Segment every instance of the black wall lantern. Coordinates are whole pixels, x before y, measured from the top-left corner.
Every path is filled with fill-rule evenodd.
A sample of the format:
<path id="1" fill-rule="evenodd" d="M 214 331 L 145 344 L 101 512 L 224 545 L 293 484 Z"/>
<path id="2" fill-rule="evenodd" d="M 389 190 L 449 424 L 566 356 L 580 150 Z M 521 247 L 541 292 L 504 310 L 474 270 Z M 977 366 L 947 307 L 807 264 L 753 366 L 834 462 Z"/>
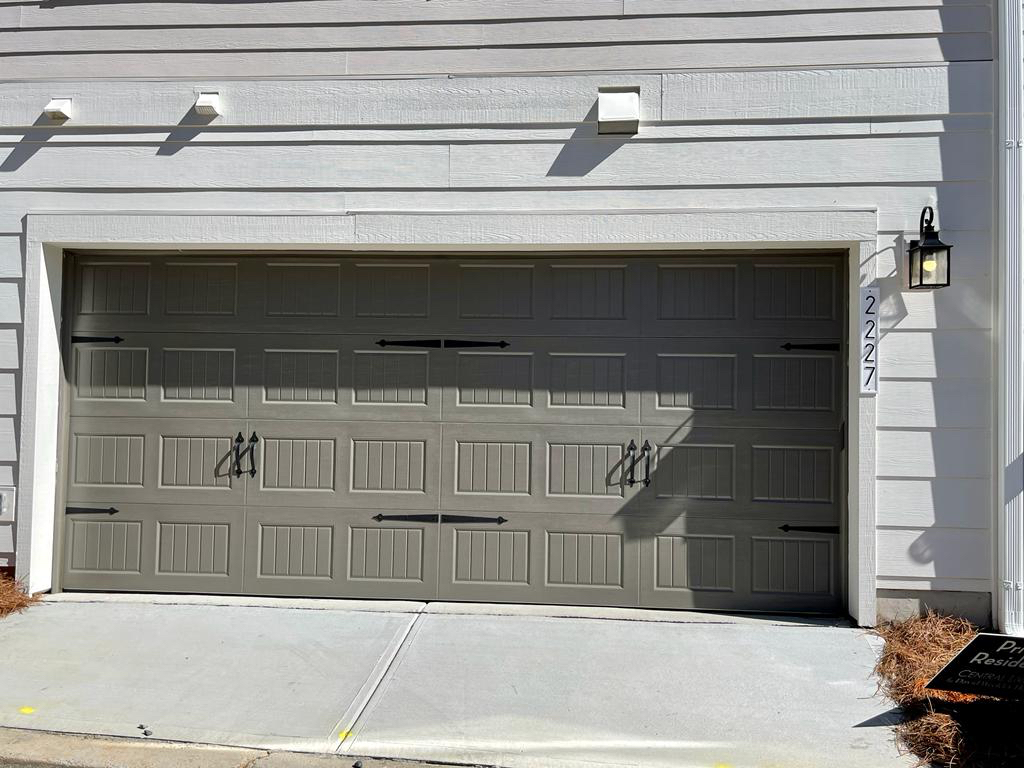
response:
<path id="1" fill-rule="evenodd" d="M 938 232 L 933 226 L 934 212 L 931 206 L 927 206 L 922 210 L 919 228 L 921 240 L 911 240 L 909 248 L 909 289 L 931 289 L 944 287 L 950 285 L 950 254 L 952 247 L 943 243 L 938 236 Z"/>

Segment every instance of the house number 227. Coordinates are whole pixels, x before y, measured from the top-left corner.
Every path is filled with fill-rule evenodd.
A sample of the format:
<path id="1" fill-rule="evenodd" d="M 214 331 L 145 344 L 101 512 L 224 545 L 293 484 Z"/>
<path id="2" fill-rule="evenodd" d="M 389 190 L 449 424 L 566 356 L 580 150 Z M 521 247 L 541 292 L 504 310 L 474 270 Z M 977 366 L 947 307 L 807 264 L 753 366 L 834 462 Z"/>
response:
<path id="1" fill-rule="evenodd" d="M 878 336 L 879 290 L 878 286 L 870 286 L 860 288 L 860 394 L 878 394 L 878 356 L 877 352 Z"/>

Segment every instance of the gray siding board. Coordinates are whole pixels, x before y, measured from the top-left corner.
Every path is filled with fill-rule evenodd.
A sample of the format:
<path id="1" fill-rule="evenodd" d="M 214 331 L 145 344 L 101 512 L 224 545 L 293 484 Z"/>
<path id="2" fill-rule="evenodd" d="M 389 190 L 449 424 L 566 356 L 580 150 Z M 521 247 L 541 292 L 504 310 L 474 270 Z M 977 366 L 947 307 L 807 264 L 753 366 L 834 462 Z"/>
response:
<path id="1" fill-rule="evenodd" d="M 628 143 L 592 169 L 592 160 L 611 145 L 607 139 L 577 140 L 570 155 L 557 143 L 423 145 L 191 145 L 169 159 L 147 146 L 45 144 L 28 161 L 0 177 L 0 187 L 172 188 L 177 186 L 215 188 L 313 188 L 580 187 L 706 186 L 718 184 L 727 173 L 731 183 L 776 185 L 928 182 L 939 179 L 966 181 L 990 177 L 991 133 L 969 132 L 935 136 L 898 136 L 863 139 L 806 137 L 737 142 L 687 141 L 684 151 L 672 151 L 663 143 Z"/>
<path id="2" fill-rule="evenodd" d="M 668 70 L 755 67 L 769 61 L 777 67 L 803 67 L 988 60 L 993 56 L 991 33 L 966 33 L 946 35 L 905 36 L 766 41 L 748 40 L 717 42 L 540 46 L 536 48 L 396 49 L 317 51 L 227 51 L 220 53 L 202 51 L 146 53 L 66 53 L 57 48 L 46 54 L 8 54 L 4 59 L 4 76 L 7 80 L 30 79 L 41 80 L 114 77 L 154 78 L 380 76 L 403 75 L 568 72 L 624 70 Z"/>
<path id="3" fill-rule="evenodd" d="M 23 273 L 22 267 L 21 240 L 19 235 L 0 235 L 0 278 L 21 278 Z"/>
<path id="4" fill-rule="evenodd" d="M 0 33 L 0 53 L 49 53 L 55 50 L 121 52 L 294 50 L 343 51 L 382 49 L 512 47 L 605 44 L 649 44 L 661 42 L 712 42 L 803 38 L 814 39 L 863 36 L 948 35 L 991 31 L 991 16 L 987 7 L 966 6 L 938 11 L 934 9 L 840 12 L 823 12 L 758 16 L 632 17 L 613 19 L 507 21 L 497 24 L 437 24 L 266 26 L 186 28 L 182 29 L 135 27 L 130 35 L 117 28 L 65 28 L 60 31 L 23 29 Z"/>
<path id="5" fill-rule="evenodd" d="M 597 87 L 620 85 L 639 86 L 643 122 L 681 121 L 698 128 L 700 121 L 727 121 L 733 125 L 755 121 L 804 119 L 837 121 L 846 118 L 898 118 L 950 114 L 988 116 L 992 109 L 992 62 L 961 62 L 931 65 L 895 66 L 843 69 L 767 70 L 654 74 L 554 75 L 523 77 L 483 77 L 347 80 L 310 79 L 298 81 L 250 80 L 206 86 L 222 90 L 227 110 L 207 130 L 218 131 L 230 126 L 287 126 L 292 130 L 318 126 L 407 127 L 414 130 L 445 126 L 501 128 L 559 124 L 574 131 L 581 122 L 595 126 L 593 109 Z M 139 126 L 142 114 L 148 126 L 176 126 L 191 107 L 200 84 L 184 89 L 174 82 L 148 82 L 144 93 L 131 81 L 78 81 L 61 84 L 61 93 L 74 97 L 76 126 Z M 38 121 L 42 105 L 53 95 L 49 84 L 0 83 L 0 126 L 27 127 Z"/>
<path id="6" fill-rule="evenodd" d="M 83 27 L 124 25 L 126 17 L 138 26 L 213 25 L 231 25 L 243 17 L 248 24 L 270 25 L 283 23 L 308 24 L 408 23 L 448 21 L 481 22 L 514 19 L 563 18 L 617 18 L 632 16 L 661 15 L 799 13 L 811 11 L 886 11 L 916 8 L 932 10 L 976 6 L 987 10 L 992 5 L 984 0 L 806 0 L 500 0 L 432 0 L 429 4 L 395 0 L 300 0 L 283 5 L 272 2 L 246 2 L 223 4 L 192 2 L 173 3 L 141 2 L 109 4 L 104 3 L 54 6 L 48 3 L 15 0 L 0 4 L 0 19 L 5 26 L 29 29 L 41 27 Z"/>

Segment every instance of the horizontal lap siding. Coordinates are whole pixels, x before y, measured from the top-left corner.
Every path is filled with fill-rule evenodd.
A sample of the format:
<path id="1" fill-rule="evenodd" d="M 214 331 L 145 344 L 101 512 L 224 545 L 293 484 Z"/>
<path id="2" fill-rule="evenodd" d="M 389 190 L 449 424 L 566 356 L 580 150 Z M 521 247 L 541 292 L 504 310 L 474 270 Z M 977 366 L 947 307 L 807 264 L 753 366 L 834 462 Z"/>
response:
<path id="1" fill-rule="evenodd" d="M 598 2 L 389 3 L 379 0 L 359 3 L 252 3 L 214 9 L 200 4 L 119 3 L 115 5 L 55 7 L 44 4 L 0 8 L 0 54 L 6 79 L 41 79 L 97 77 L 300 77 L 410 74 L 702 69 L 771 66 L 853 65 L 885 62 L 970 61 L 992 59 L 992 7 L 986 3 L 948 3 L 903 7 L 884 2 L 821 8 L 812 3 L 720 3 L 713 9 L 702 3 L 649 6 Z"/>
<path id="2" fill-rule="evenodd" d="M 15 482 L 20 340 L 23 217 L 27 211 L 197 211 L 283 210 L 356 213 L 343 230 L 362 243 L 389 243 L 402 238 L 402 220 L 359 212 L 508 211 L 497 239 L 529 237 L 527 213 L 622 210 L 848 207 L 878 209 L 877 263 L 882 291 L 881 393 L 878 397 L 878 567 L 881 586 L 988 590 L 991 567 L 991 419 L 993 4 L 972 0 L 330 0 L 290 2 L 62 4 L 0 1 L 0 483 Z M 904 291 L 903 254 L 925 203 L 935 204 L 944 239 L 955 244 L 954 285 L 935 294 Z M 597 138 L 593 110 L 598 86 L 639 85 L 644 127 L 633 139 Z M 219 89 L 226 113 L 206 126 L 183 125 L 198 89 Z M 62 129 L 40 124 L 40 108 L 54 95 L 74 97 L 74 119 Z M 658 238 L 654 217 L 622 218 L 625 235 Z M 438 238 L 474 235 L 474 219 L 461 216 Z M 566 231 L 566 242 L 605 231 Z M 784 236 L 782 227 L 756 237 Z M 0 523 L 0 544 L 12 536 Z"/>

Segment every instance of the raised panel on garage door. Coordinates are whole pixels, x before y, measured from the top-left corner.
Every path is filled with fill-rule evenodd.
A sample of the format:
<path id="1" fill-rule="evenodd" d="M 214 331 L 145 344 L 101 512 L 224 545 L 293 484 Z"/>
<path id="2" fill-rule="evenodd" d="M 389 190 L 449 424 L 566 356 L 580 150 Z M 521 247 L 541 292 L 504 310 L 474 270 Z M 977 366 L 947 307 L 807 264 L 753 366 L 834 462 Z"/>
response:
<path id="1" fill-rule="evenodd" d="M 839 540 L 837 536 L 817 533 L 781 533 L 774 523 L 757 520 L 742 521 L 683 517 L 669 522 L 641 539 L 640 600 L 644 606 L 705 610 L 805 611 L 833 612 L 840 608 L 839 572 Z"/>
<path id="2" fill-rule="evenodd" d="M 641 416 L 644 424 L 686 427 L 793 428 L 837 430 L 840 424 L 843 367 L 839 349 L 784 349 L 785 339 L 659 339 L 641 344 L 644 387 L 641 396 Z"/>
<path id="3" fill-rule="evenodd" d="M 443 419 L 456 422 L 582 424 L 636 425 L 639 418 L 639 349 L 628 339 L 508 337 L 509 345 L 506 349 L 446 349 L 443 354 L 450 359 L 444 371 L 452 371 L 454 375 L 444 388 Z"/>
<path id="4" fill-rule="evenodd" d="M 247 483 L 233 473 L 233 448 L 235 438 L 245 423 L 229 420 L 171 418 L 166 419 L 71 417 L 67 503 L 115 504 L 128 502 L 197 505 L 230 505 L 243 503 Z"/>
<path id="5" fill-rule="evenodd" d="M 131 417 L 245 418 L 249 390 L 245 381 L 243 346 L 238 335 L 182 333 L 139 333 L 125 330 L 122 343 L 76 343 L 72 345 L 70 379 L 74 414 L 82 416 Z"/>
<path id="6" fill-rule="evenodd" d="M 262 289 L 256 260 L 234 256 L 212 257 L 169 257 L 133 254 L 124 256 L 79 257 L 76 262 L 73 304 L 75 333 L 111 332 L 127 338 L 129 333 L 179 331 L 233 333 L 251 330 L 259 320 Z"/>
<path id="7" fill-rule="evenodd" d="M 249 421 L 248 430 L 257 434 L 257 476 L 248 488 L 247 503 L 255 506 L 401 509 L 437 509 L 438 495 L 439 425 L 419 423 L 372 422 L 264 421 Z"/>
<path id="8" fill-rule="evenodd" d="M 808 430 L 767 430 L 643 428 L 642 438 L 651 446 L 651 484 L 631 501 L 631 511 L 658 516 L 750 517 L 787 523 L 838 523 L 839 467 L 839 446 L 834 433 Z"/>
<path id="9" fill-rule="evenodd" d="M 191 506 L 152 504 L 118 503 L 118 513 L 110 515 L 81 512 L 66 514 L 64 537 L 64 586 L 71 589 L 134 591 L 142 590 L 236 594 L 242 591 L 243 546 L 242 542 L 243 512 L 241 507 L 224 507 L 207 504 Z"/>
<path id="10" fill-rule="evenodd" d="M 768 255 L 754 257 L 724 254 L 708 259 L 662 259 L 646 263 L 643 284 L 643 333 L 644 337 L 776 337 L 798 339 L 839 339 L 843 330 L 842 293 L 843 278 L 840 259 L 823 256 L 814 258 Z"/>
<path id="11" fill-rule="evenodd" d="M 625 480 L 626 448 L 640 438 L 637 428 L 530 425 L 478 425 L 447 423 L 443 429 L 441 511 L 483 510 L 492 513 L 520 511 L 544 512 L 615 513 L 627 495 L 628 487 Z"/>
<path id="12" fill-rule="evenodd" d="M 451 330 L 456 335 L 468 334 L 557 336 L 637 336 L 640 328 L 640 287 L 638 266 L 622 260 L 612 261 L 585 257 L 555 261 L 509 257 L 501 259 L 469 259 L 440 262 L 438 269 L 444 285 L 454 289 L 455 316 Z"/>
<path id="13" fill-rule="evenodd" d="M 638 574 L 640 542 L 630 536 L 621 518 L 614 513 L 600 514 L 516 512 L 508 515 L 508 521 L 500 525 L 459 520 L 460 512 L 440 525 L 440 567 L 439 596 L 443 599 L 609 605 L 634 605 L 639 597 Z"/>
<path id="14" fill-rule="evenodd" d="M 253 594 L 428 599 L 436 597 L 438 532 L 437 513 L 399 514 L 404 520 L 376 519 L 383 515 L 379 509 L 320 509 L 305 507 L 249 507 L 246 514 L 246 537 L 245 590 Z"/>
<path id="15" fill-rule="evenodd" d="M 352 335 L 260 334 L 247 345 L 250 374 L 249 414 L 251 418 L 302 421 L 308 420 L 435 421 L 440 420 L 444 360 L 437 350 L 382 347 L 376 343 L 380 337 Z"/>
<path id="16" fill-rule="evenodd" d="M 253 295 L 262 331 L 274 333 L 306 332 L 316 334 L 344 333 L 388 335 L 410 331 L 440 333 L 453 313 L 445 288 L 439 280 L 437 262 L 425 261 L 358 260 L 331 258 L 269 258 L 258 260 Z"/>

